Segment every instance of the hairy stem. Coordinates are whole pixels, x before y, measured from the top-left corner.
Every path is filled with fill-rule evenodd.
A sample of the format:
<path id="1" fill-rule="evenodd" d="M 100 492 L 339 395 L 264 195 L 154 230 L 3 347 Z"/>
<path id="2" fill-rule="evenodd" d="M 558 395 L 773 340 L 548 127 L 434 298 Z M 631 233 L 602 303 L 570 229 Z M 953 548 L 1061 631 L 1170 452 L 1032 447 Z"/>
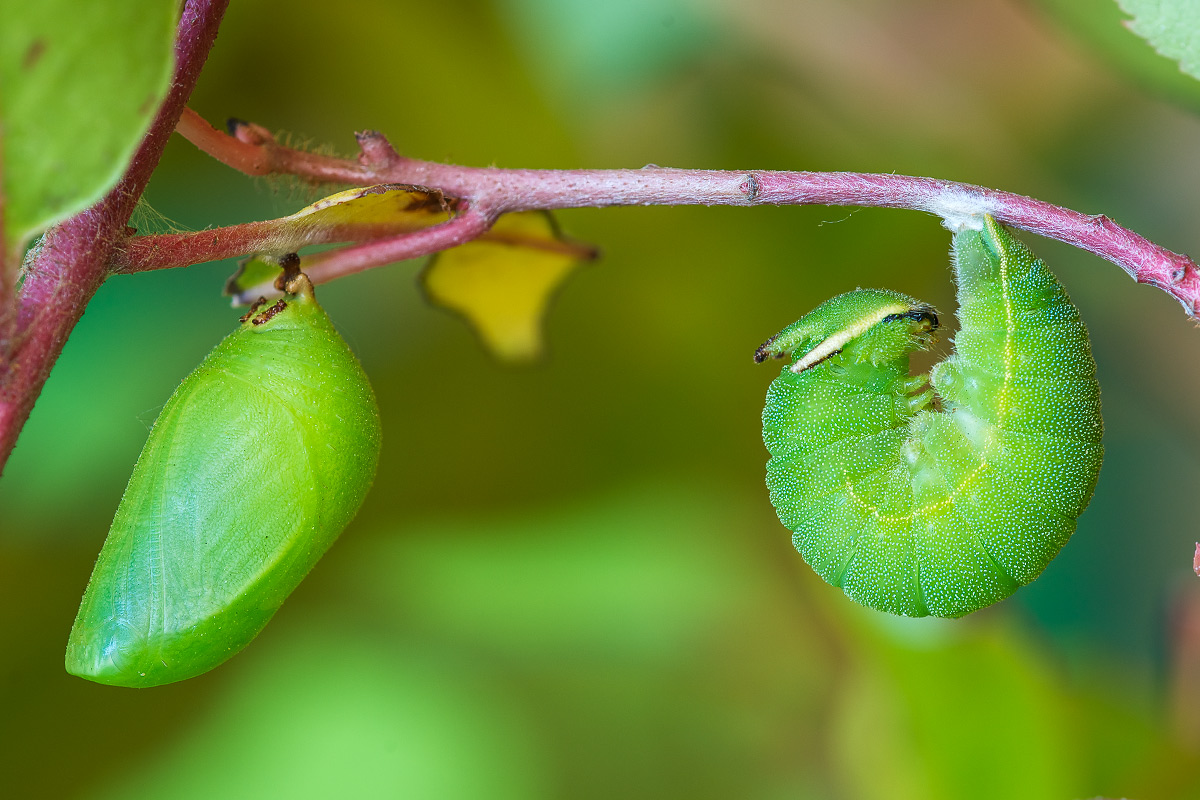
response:
<path id="1" fill-rule="evenodd" d="M 0 372 L 0 471 L 6 461 L 56 359 L 91 298 L 107 276 L 113 249 L 126 238 L 126 225 L 187 102 L 217 34 L 228 0 L 190 0 L 184 5 L 176 37 L 174 82 L 120 182 L 94 206 L 49 230 L 28 264 L 17 299 L 16 329 L 12 349 Z"/>
<path id="2" fill-rule="evenodd" d="M 1166 249 L 1100 215 L 1089 215 L 1016 194 L 944 180 L 888 174 L 757 171 L 680 170 L 655 167 L 633 170 L 534 170 L 461 167 L 400 157 L 380 133 L 359 133 L 360 155 L 354 160 L 307 153 L 279 145 L 264 128 L 244 122 L 232 122 L 233 136 L 217 131 L 190 111 L 181 122 L 180 133 L 218 160 L 249 174 L 285 173 L 316 181 L 363 185 L 393 183 L 427 187 L 464 201 L 482 217 L 493 218 L 510 211 L 628 205 L 855 205 L 918 210 L 938 215 L 951 230 L 979 226 L 985 213 L 1010 226 L 1068 243 L 1112 261 L 1139 282 L 1156 286 L 1177 299 L 1192 319 L 1200 306 L 1200 271 L 1193 259 Z M 132 238 L 114 266 L 122 273 L 172 267 L 234 255 L 229 246 L 239 239 L 270 235 L 272 223 L 251 223 L 263 227 L 236 226 L 193 234 Z M 354 247 L 354 271 L 391 262 L 393 248 Z M 442 249 L 443 241 L 423 231 L 396 238 L 416 237 L 401 248 L 408 258 Z M 330 269 L 325 280 L 347 273 Z"/>
<path id="3" fill-rule="evenodd" d="M 475 239 L 488 230 L 494 220 L 492 216 L 470 207 L 466 212 L 442 224 L 416 232 L 407 233 L 341 249 L 322 252 L 304 260 L 304 271 L 314 283 L 322 283 L 380 265 L 413 258 L 447 249 Z"/>

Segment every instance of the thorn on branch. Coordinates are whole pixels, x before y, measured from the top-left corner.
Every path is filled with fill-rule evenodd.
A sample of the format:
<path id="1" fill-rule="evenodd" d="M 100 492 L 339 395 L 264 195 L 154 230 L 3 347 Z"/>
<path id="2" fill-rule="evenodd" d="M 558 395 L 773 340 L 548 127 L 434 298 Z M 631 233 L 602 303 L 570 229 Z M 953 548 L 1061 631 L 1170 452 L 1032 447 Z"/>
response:
<path id="1" fill-rule="evenodd" d="M 761 189 L 759 180 L 756 174 L 750 172 L 739 187 L 740 191 L 745 195 L 747 201 L 752 202 L 758 198 Z"/>
<path id="2" fill-rule="evenodd" d="M 227 122 L 227 127 L 231 136 L 245 143 L 257 146 L 261 146 L 276 143 L 274 135 L 267 129 L 259 125 L 235 118 L 230 118 Z"/>
<path id="3" fill-rule="evenodd" d="M 366 130 L 354 134 L 361 150 L 357 161 L 364 166 L 374 168 L 385 168 L 392 165 L 401 158 L 382 133 L 372 130 Z"/>

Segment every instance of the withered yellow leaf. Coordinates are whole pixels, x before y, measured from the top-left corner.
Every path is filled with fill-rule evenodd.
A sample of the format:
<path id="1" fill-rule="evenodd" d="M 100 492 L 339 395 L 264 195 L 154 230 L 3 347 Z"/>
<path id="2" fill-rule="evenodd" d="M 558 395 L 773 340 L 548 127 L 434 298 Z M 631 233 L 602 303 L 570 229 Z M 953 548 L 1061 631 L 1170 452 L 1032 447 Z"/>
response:
<path id="1" fill-rule="evenodd" d="M 447 220 L 454 206 L 454 201 L 436 192 L 405 184 L 382 184 L 343 191 L 324 198 L 279 221 L 292 223 L 296 229 L 343 228 L 350 232 L 367 231 L 366 235 L 359 233 L 354 238 L 368 238 L 427 227 Z"/>
<path id="2" fill-rule="evenodd" d="M 318 242 L 362 241 L 421 229 L 448 221 L 457 202 L 438 193 L 405 184 L 382 184 L 343 191 L 324 198 L 291 215 L 273 221 L 270 246 L 242 261 L 238 270 L 226 283 L 225 293 L 232 296 L 234 305 L 248 305 L 264 293 L 271 294 L 271 284 L 279 273 L 278 256 Z"/>
<path id="3" fill-rule="evenodd" d="M 492 353 L 503 360 L 524 361 L 535 359 L 543 352 L 542 322 L 553 293 L 580 263 L 595 257 L 596 249 L 563 238 L 549 212 L 533 211 L 503 215 L 488 233 L 476 240 L 437 254 L 422 274 L 421 283 L 430 302 L 466 317 Z"/>

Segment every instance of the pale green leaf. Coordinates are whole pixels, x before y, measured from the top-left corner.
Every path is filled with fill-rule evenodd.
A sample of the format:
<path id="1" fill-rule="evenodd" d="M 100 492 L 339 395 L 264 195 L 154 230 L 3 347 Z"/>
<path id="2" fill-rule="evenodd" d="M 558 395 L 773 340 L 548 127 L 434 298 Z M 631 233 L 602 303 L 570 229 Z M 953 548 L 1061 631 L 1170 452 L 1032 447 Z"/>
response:
<path id="1" fill-rule="evenodd" d="M 1082 43 L 1108 64 L 1145 88 L 1193 110 L 1200 110 L 1200 83 L 1180 70 L 1178 64 L 1159 55 L 1127 26 L 1128 19 L 1115 2 L 1096 2 L 1092 0 L 1033 0 L 1035 5 L 1057 22 L 1062 33 Z"/>
<path id="2" fill-rule="evenodd" d="M 258 253 L 240 261 L 238 269 L 225 283 L 224 294 L 233 297 L 233 307 L 248 305 L 255 301 L 258 296 L 250 297 L 257 290 L 262 291 L 263 287 L 272 286 L 275 280 L 283 271 L 278 258 L 272 254 Z"/>
<path id="3" fill-rule="evenodd" d="M 113 0 L 101 3 L 70 0 L 4 3 L 0 16 L 0 198 L 3 202 L 3 251 L 14 260 L 29 239 L 48 226 L 90 205 L 116 183 L 167 91 L 172 73 L 172 42 L 179 4 L 174 0 Z"/>
<path id="4" fill-rule="evenodd" d="M 1001 625 L 964 627 L 961 622 L 887 617 L 869 612 L 846 614 L 874 626 L 875 632 L 863 625 L 855 639 L 855 668 L 844 675 L 829 734 L 835 760 L 848 780 L 849 795 L 864 800 L 1006 800 L 1010 798 L 1053 798 L 1091 796 L 1074 790 L 1080 783 L 1078 758 L 1073 757 L 1068 696 L 1036 649 Z"/>
<path id="5" fill-rule="evenodd" d="M 371 637 L 345 624 L 308 619 L 302 629 L 274 636 L 270 647 L 258 648 L 219 682 L 209 684 L 204 704 L 194 709 L 186 729 L 163 731 L 152 753 L 131 762 L 126 772 L 104 776 L 103 787 L 87 795 L 92 798 L 200 800 L 219 798 L 287 798 L 291 800 L 342 798 L 410 798 L 523 800 L 547 796 L 530 728 L 509 703 L 468 666 L 460 667 L 384 637 Z"/>
<path id="6" fill-rule="evenodd" d="M 1200 79 L 1200 4 L 1194 0 L 1118 0 L 1119 7 L 1134 18 L 1128 24 L 1133 31 L 1145 39 L 1161 54 L 1178 62 L 1183 72 Z"/>

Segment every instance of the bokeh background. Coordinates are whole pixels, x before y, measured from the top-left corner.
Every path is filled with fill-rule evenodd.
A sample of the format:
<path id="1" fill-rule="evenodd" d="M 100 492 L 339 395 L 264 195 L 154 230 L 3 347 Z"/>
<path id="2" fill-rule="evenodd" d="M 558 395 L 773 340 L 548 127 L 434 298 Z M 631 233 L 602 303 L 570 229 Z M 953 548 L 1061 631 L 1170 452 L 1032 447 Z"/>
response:
<path id="1" fill-rule="evenodd" d="M 890 287 L 953 309 L 947 234 L 935 219 L 915 212 L 815 208 L 575 210 L 558 216 L 571 236 L 600 244 L 604 256 L 569 280 L 547 317 L 550 357 L 520 370 L 493 362 L 460 320 L 426 306 L 414 285 L 419 263 L 398 264 L 321 288 L 321 299 L 371 374 L 383 412 L 386 444 L 375 487 L 358 518 L 260 637 L 225 667 L 183 684 L 138 691 L 92 685 L 62 671 L 63 646 L 91 566 L 150 424 L 175 385 L 236 322 L 220 290 L 232 262 L 109 280 L 70 340 L 0 484 L 0 793 L 7 797 L 154 798 L 1043 798 L 1200 797 L 1200 581 L 1190 572 L 1199 474 L 1200 335 L 1173 301 L 1093 256 L 1027 236 L 1070 290 L 1091 330 L 1104 394 L 1107 457 L 1095 498 L 1070 543 L 1039 580 L 999 605 L 958 621 L 903 620 L 857 608 L 805 567 L 766 500 L 758 412 L 776 367 L 751 363 L 756 345 L 827 297 L 860 286 Z M 192 105 L 211 121 L 243 116 L 313 146 L 353 153 L 353 130 L 380 128 L 404 154 L 465 164 L 556 168 L 643 166 L 891 171 L 971 181 L 1110 216 L 1175 250 L 1200 252 L 1200 89 L 1125 31 L 1108 0 L 803 0 L 462 0 L 454 2 L 264 0 L 234 3 Z M 175 140 L 148 191 L 142 230 L 192 229 L 288 214 L 323 193 L 288 181 L 248 180 Z"/>

